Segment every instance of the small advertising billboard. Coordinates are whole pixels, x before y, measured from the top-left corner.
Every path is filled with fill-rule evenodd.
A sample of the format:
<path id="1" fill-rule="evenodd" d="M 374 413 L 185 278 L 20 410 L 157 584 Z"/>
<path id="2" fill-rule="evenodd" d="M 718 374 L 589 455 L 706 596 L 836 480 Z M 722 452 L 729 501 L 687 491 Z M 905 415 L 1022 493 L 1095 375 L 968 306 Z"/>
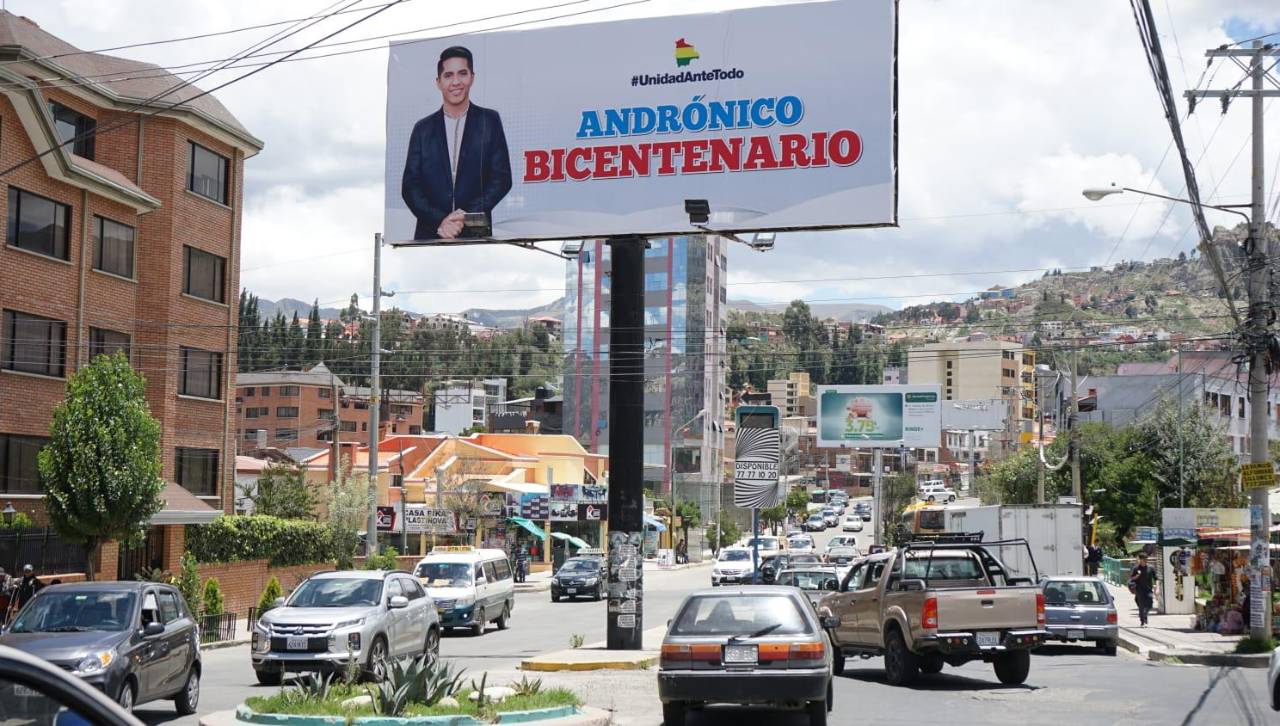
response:
<path id="1" fill-rule="evenodd" d="M 489 32 L 393 42 L 388 50 L 384 235 L 389 240 L 556 240 L 624 235 L 656 236 L 714 231 L 744 232 L 896 225 L 896 1 L 816 0 L 717 12 Z M 706 211 L 692 219 L 688 201 L 705 202 Z"/>
<path id="2" fill-rule="evenodd" d="M 940 446 L 941 398 L 940 385 L 850 385 L 846 386 L 821 386 L 817 387 L 818 405 L 818 446 L 822 448 L 931 448 Z"/>

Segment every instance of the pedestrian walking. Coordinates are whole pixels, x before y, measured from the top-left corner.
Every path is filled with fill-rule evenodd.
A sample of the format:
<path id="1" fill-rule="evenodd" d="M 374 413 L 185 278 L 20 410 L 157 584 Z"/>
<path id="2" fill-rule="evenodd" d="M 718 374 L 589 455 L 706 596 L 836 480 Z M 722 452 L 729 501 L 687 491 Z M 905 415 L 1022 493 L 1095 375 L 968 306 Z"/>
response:
<path id="1" fill-rule="evenodd" d="M 1087 553 L 1085 558 L 1086 574 L 1090 576 L 1097 576 L 1099 568 L 1103 557 L 1102 549 L 1090 543 L 1086 549 Z"/>
<path id="2" fill-rule="evenodd" d="M 1153 604 L 1153 597 L 1156 578 L 1155 570 L 1148 563 L 1148 559 L 1146 553 L 1139 553 L 1138 558 L 1138 564 L 1132 569 L 1128 584 L 1130 592 L 1134 594 L 1138 610 L 1141 627 L 1146 627 L 1148 623 L 1148 616 Z"/>

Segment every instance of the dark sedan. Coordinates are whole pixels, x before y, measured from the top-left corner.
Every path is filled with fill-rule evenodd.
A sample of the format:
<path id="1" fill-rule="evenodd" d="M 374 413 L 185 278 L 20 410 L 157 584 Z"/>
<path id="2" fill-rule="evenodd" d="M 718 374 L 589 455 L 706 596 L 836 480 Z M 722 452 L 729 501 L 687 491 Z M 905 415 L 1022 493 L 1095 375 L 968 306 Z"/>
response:
<path id="1" fill-rule="evenodd" d="M 766 584 L 773 584 L 779 572 L 790 567 L 822 565 L 821 560 L 815 553 L 799 553 L 795 554 L 783 553 L 768 558 L 761 565 L 761 579 Z"/>
<path id="2" fill-rule="evenodd" d="M 178 714 L 193 714 L 198 706 L 201 668 L 198 628 L 180 592 L 172 586 L 149 582 L 100 582 L 48 586 L 26 605 L 0 639 L 0 643 L 42 658 L 104 692 L 127 711 L 139 703 L 173 698 Z"/>
<path id="3" fill-rule="evenodd" d="M 658 688 L 665 726 L 684 726 L 687 710 L 712 705 L 743 705 L 774 708 L 804 708 L 811 726 L 825 726 L 832 703 L 832 652 L 816 612 L 797 588 L 769 586 L 743 586 L 697 591 L 683 601 L 669 627 L 661 648 Z"/>
<path id="4" fill-rule="evenodd" d="M 602 560 L 597 557 L 575 557 L 567 559 L 551 580 L 551 600 L 556 603 L 563 597 L 571 598 L 589 597 L 597 601 L 601 600 L 605 589 L 604 576 L 602 572 Z"/>

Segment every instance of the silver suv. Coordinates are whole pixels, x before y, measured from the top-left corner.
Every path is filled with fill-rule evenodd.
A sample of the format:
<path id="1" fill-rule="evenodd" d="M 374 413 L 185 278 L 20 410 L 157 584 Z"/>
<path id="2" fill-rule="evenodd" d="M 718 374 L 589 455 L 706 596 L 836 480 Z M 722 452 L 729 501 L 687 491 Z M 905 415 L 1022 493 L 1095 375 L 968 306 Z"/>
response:
<path id="1" fill-rule="evenodd" d="M 277 599 L 277 606 L 262 615 L 252 629 L 251 660 L 259 682 L 266 685 L 280 685 L 285 671 L 341 671 L 353 660 L 367 673 L 377 678 L 384 672 L 387 659 L 413 657 L 426 652 L 438 657 L 440 632 L 435 606 L 418 581 L 405 571 L 338 571 L 314 574 L 299 585 L 288 598 Z"/>

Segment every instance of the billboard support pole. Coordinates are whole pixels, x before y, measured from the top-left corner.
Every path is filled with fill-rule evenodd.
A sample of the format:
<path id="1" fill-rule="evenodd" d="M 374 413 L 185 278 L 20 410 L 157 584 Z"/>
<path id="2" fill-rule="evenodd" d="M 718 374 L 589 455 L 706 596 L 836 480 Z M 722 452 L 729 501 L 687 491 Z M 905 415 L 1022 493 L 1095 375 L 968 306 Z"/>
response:
<path id="1" fill-rule="evenodd" d="M 609 454 L 610 482 L 608 494 L 608 565 L 607 649 L 612 650 L 640 650 L 642 646 L 643 620 L 643 534 L 644 328 L 644 255 L 647 244 L 643 237 L 619 237 L 608 240 L 611 250 L 611 285 L 609 350 Z"/>
<path id="2" fill-rule="evenodd" d="M 879 545 L 883 543 L 883 527 L 884 513 L 882 507 L 883 503 L 882 488 L 883 457 L 881 448 L 877 447 L 873 451 L 873 496 L 875 512 L 875 519 L 873 531 L 873 544 Z"/>

